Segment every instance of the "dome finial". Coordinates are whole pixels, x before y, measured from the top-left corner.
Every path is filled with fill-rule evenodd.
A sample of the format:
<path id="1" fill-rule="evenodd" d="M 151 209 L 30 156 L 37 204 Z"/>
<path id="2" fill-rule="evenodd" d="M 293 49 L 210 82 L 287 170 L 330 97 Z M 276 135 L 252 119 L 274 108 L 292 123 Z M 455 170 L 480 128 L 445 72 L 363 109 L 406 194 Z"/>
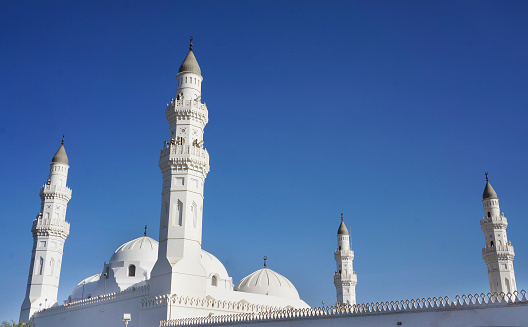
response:
<path id="1" fill-rule="evenodd" d="M 485 172 L 486 180 L 487 183 L 488 181 L 488 172 Z"/>
<path id="2" fill-rule="evenodd" d="M 64 145 L 64 140 L 65 134 L 63 134 L 61 145 Z"/>
<path id="3" fill-rule="evenodd" d="M 144 234 L 144 236 L 147 236 L 147 225 L 145 225 Z"/>
<path id="4" fill-rule="evenodd" d="M 191 36 L 190 39 L 190 51 L 194 50 L 193 49 L 193 42 L 192 44 L 193 40 L 193 36 Z"/>
<path id="5" fill-rule="evenodd" d="M 341 213 L 341 220 L 343 223 L 343 213 Z"/>
<path id="6" fill-rule="evenodd" d="M 264 268 L 268 267 L 267 266 L 267 261 L 266 263 L 267 259 L 267 256 L 264 256 L 263 260 L 264 258 Z"/>

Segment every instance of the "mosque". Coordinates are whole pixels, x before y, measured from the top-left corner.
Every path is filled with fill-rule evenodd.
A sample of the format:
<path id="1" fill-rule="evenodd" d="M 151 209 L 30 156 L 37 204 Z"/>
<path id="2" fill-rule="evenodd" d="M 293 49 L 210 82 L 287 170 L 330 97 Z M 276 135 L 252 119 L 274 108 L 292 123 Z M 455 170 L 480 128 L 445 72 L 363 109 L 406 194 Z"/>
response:
<path id="1" fill-rule="evenodd" d="M 384 320 L 400 325 L 406 316 L 410 325 L 422 326 L 435 319 L 421 317 L 423 306 L 389 307 L 385 306 L 375 315 L 370 315 L 373 306 L 357 305 L 355 290 L 357 277 L 353 269 L 354 253 L 350 247 L 349 233 L 342 218 L 337 233 L 337 246 L 334 255 L 336 266 L 334 281 L 336 289 L 336 305 L 333 310 L 311 308 L 302 300 L 294 285 L 284 276 L 268 268 L 265 259 L 263 268 L 245 277 L 235 285 L 223 264 L 212 254 L 201 249 L 204 181 L 209 171 L 209 154 L 203 146 L 204 129 L 209 120 L 207 106 L 201 102 L 201 87 L 203 79 L 200 67 L 195 57 L 191 38 L 190 49 L 178 71 L 176 97 L 167 105 L 166 116 L 169 126 L 168 140 L 160 152 L 159 166 L 163 177 L 158 241 L 145 235 L 119 246 L 99 273 L 85 278 L 73 289 L 70 296 L 61 303 L 57 299 L 63 251 L 70 225 L 66 220 L 66 210 L 73 191 L 67 186 L 69 164 L 64 141 L 51 160 L 49 178 L 40 190 L 41 208 L 32 226 L 33 246 L 26 295 L 21 308 L 20 319 L 38 327 L 55 326 L 169 326 L 211 324 L 249 324 L 256 319 L 267 325 L 298 325 L 310 323 L 315 326 L 327 324 L 320 317 L 337 320 L 332 322 L 335 326 L 349 324 L 348 319 L 363 318 L 368 320 L 356 320 L 357 326 L 384 325 Z M 487 265 L 491 292 L 496 296 L 475 304 L 472 310 L 480 310 L 480 316 L 491 317 L 498 315 L 496 309 L 507 310 L 511 319 L 526 317 L 528 302 L 524 293 L 517 292 L 513 266 L 514 250 L 506 235 L 507 219 L 500 211 L 498 197 L 487 178 L 483 198 L 485 217 L 480 221 L 486 242 L 482 252 Z M 445 326 L 456 326 L 450 319 L 465 321 L 462 317 L 467 312 L 466 303 L 453 303 L 436 299 L 436 309 L 446 306 L 455 318 L 443 315 Z M 378 313 L 392 311 L 401 313 L 398 317 Z M 492 302 L 503 303 L 505 307 L 494 305 L 493 309 L 486 307 Z"/>

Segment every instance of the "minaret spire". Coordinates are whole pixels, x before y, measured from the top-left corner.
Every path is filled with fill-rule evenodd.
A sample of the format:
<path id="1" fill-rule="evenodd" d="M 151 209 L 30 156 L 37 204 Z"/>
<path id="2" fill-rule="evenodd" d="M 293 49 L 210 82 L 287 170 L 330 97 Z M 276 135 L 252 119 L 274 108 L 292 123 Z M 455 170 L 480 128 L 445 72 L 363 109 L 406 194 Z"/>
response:
<path id="1" fill-rule="evenodd" d="M 33 222 L 32 231 L 34 240 L 26 294 L 24 301 L 21 308 L 20 320 L 27 322 L 36 311 L 50 307 L 57 303 L 57 297 L 64 244 L 69 232 L 70 224 L 65 220 L 67 205 L 71 197 L 72 190 L 66 186 L 69 166 L 64 144 L 64 135 L 61 146 L 54 156 L 50 165 L 50 171 L 48 181 L 40 188 L 41 210 Z"/>
<path id="2" fill-rule="evenodd" d="M 515 255 L 513 247 L 507 237 L 506 229 L 508 225 L 507 218 L 500 211 L 499 200 L 497 194 L 489 182 L 488 177 L 488 173 L 486 173 L 486 185 L 483 194 L 483 204 L 485 217 L 481 219 L 480 224 L 485 236 L 485 246 L 482 250 L 483 258 L 486 262 L 491 293 L 512 293 L 517 290 L 513 265 L 513 260 Z"/>
<path id="3" fill-rule="evenodd" d="M 353 265 L 354 253 L 350 247 L 350 236 L 343 219 L 343 214 L 341 214 L 341 221 L 337 235 L 337 239 L 338 247 L 334 254 L 334 257 L 336 262 L 337 270 L 334 276 L 334 284 L 336 288 L 337 298 L 337 302 L 341 304 L 355 304 L 356 302 L 355 287 L 357 283 L 357 276 L 353 270 Z"/>

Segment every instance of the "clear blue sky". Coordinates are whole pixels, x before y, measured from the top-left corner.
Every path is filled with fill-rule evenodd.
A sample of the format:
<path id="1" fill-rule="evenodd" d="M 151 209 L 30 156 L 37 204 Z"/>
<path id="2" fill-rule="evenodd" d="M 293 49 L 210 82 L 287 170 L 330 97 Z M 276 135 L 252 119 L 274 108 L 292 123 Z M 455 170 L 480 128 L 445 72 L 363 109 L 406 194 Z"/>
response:
<path id="1" fill-rule="evenodd" d="M 33 1 L 4 1 L 0 15 L 0 132 L 2 181 L 0 215 L 3 228 L 0 277 L 0 320 L 16 319 L 25 293 L 32 245 L 31 224 L 40 207 L 39 188 L 47 178 L 50 161 L 64 132 L 70 164 L 69 185 L 74 191 L 66 214 L 72 228 L 65 247 L 59 295 L 64 300 L 81 279 L 99 272 L 118 246 L 141 235 L 147 223 L 150 236 L 157 238 L 160 205 L 161 175 L 157 166 L 160 150 L 169 133 L 164 108 L 175 94 L 177 69 L 187 53 L 189 35 L 195 36 L 194 51 L 203 73 L 203 99 L 209 107 L 209 123 L 205 131 L 205 147 L 209 150 L 211 169 L 205 185 L 203 248 L 220 258 L 235 282 L 261 267 L 265 254 L 270 268 L 289 278 L 310 306 L 335 302 L 333 254 L 341 211 L 352 234 L 358 303 L 489 291 L 487 272 L 481 253 L 484 240 L 479 221 L 483 215 L 481 200 L 486 170 L 500 199 L 501 209 L 509 219 L 508 236 L 516 250 L 515 265 L 518 289 L 528 289 L 527 149 L 528 59 L 528 1 L 165 1 Z"/>

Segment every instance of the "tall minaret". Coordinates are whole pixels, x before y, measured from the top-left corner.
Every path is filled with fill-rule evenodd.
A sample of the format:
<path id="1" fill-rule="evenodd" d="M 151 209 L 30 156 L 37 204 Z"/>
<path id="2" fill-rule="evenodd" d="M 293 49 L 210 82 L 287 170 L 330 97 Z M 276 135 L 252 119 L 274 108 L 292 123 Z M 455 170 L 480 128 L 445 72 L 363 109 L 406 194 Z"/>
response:
<path id="1" fill-rule="evenodd" d="M 511 293 L 517 290 L 516 285 L 513 264 L 513 260 L 515 255 L 513 247 L 507 237 L 506 230 L 508 223 L 504 214 L 500 212 L 499 201 L 496 193 L 489 182 L 488 177 L 486 172 L 486 185 L 483 194 L 483 204 L 485 216 L 480 222 L 485 238 L 485 242 L 486 246 L 482 249 L 483 258 L 487 265 L 490 288 L 491 293 Z"/>
<path id="2" fill-rule="evenodd" d="M 200 102 L 202 77 L 200 68 L 192 51 L 192 39 L 191 37 L 190 51 L 181 65 L 177 77 L 177 97 L 168 104 L 166 114 L 169 125 L 169 140 L 161 151 L 159 165 L 163 176 L 158 259 L 151 273 L 150 294 L 187 294 L 195 296 L 205 296 L 205 288 L 206 274 L 200 262 L 201 250 L 202 224 L 204 182 L 209 170 L 209 155 L 203 147 L 203 136 L 204 128 L 208 121 L 208 111 L 206 105 Z"/>
<path id="3" fill-rule="evenodd" d="M 66 186 L 69 166 L 64 144 L 64 136 L 62 144 L 54 156 L 50 165 L 49 180 L 40 188 L 41 206 L 40 212 L 33 222 L 32 231 L 34 240 L 26 295 L 21 308 L 20 320 L 27 322 L 36 311 L 56 305 L 64 243 L 69 233 L 70 224 L 65 220 L 67 205 L 71 197 L 72 190 Z"/>
<path id="4" fill-rule="evenodd" d="M 353 265 L 354 253 L 350 246 L 349 233 L 343 221 L 343 214 L 341 214 L 341 223 L 338 230 L 337 237 L 337 243 L 338 247 L 334 254 L 337 270 L 334 276 L 334 284 L 336 288 L 337 298 L 337 302 L 341 304 L 356 304 L 356 298 L 355 289 L 357 282 L 357 276 L 353 269 Z"/>

